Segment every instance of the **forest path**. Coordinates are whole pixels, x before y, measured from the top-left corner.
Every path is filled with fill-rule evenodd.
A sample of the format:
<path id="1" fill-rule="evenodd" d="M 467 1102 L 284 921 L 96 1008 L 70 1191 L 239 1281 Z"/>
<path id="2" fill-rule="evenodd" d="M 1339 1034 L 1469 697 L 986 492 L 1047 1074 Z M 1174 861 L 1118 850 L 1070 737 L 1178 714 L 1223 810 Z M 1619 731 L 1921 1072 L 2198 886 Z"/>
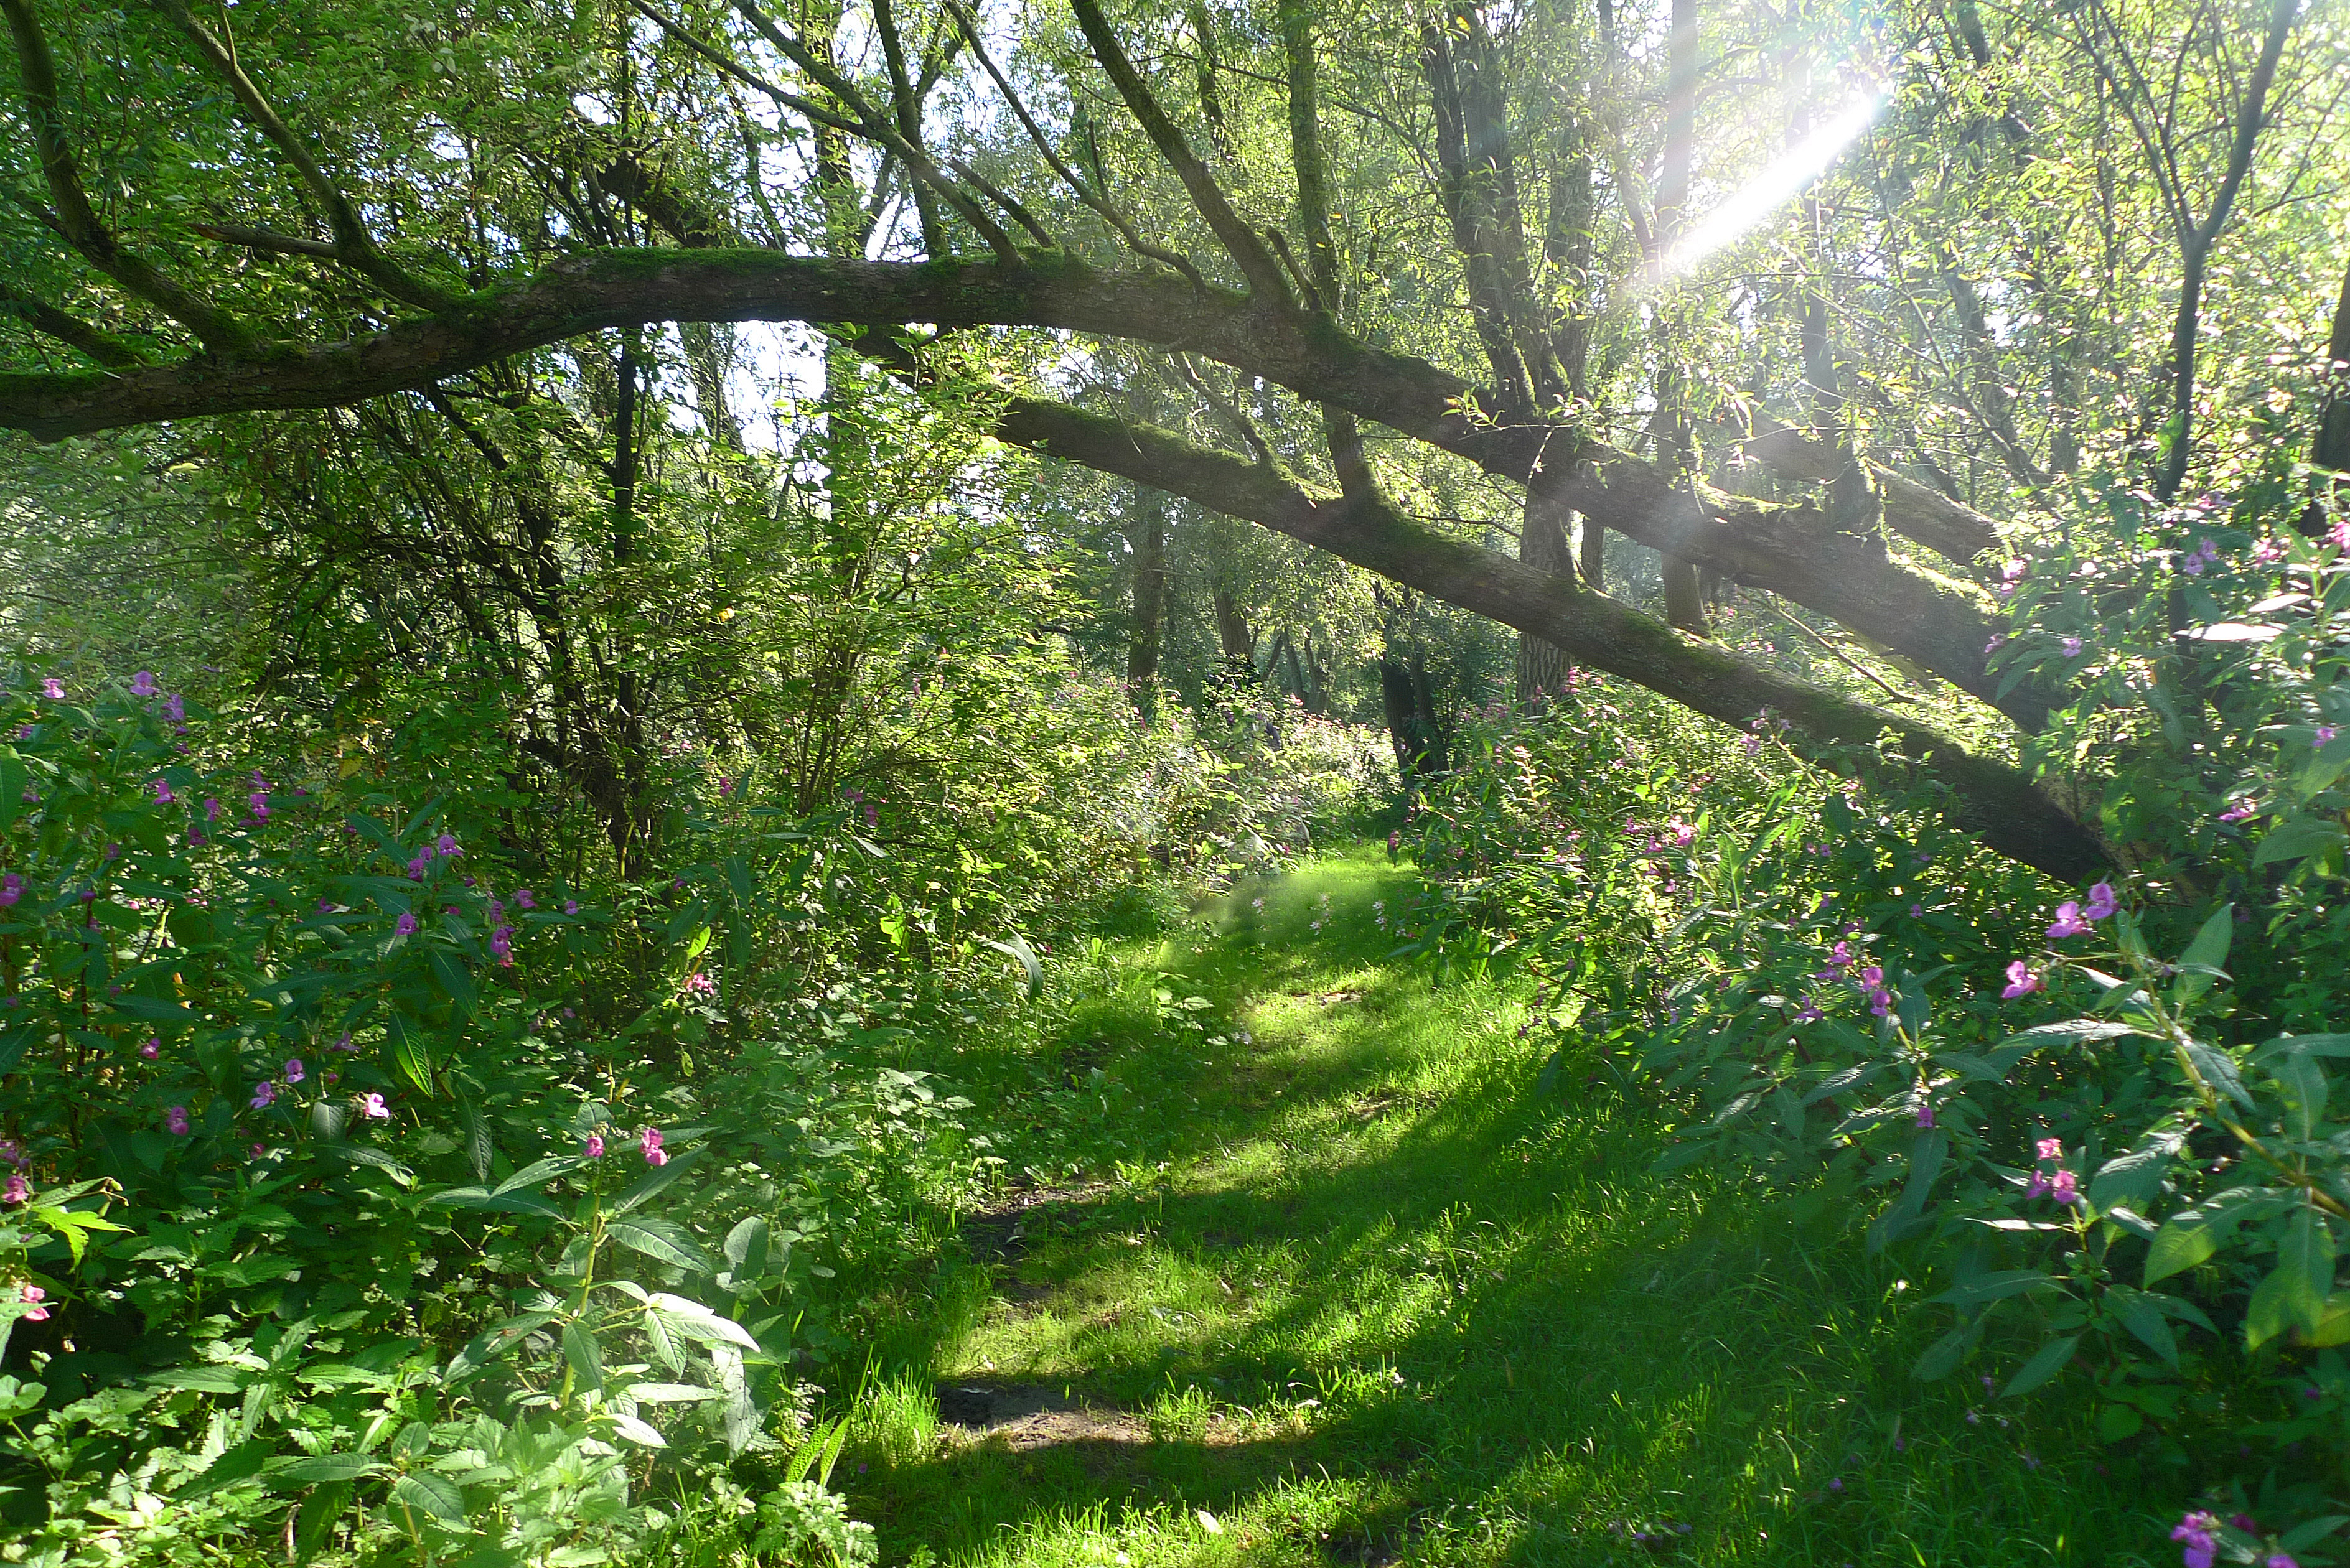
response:
<path id="1" fill-rule="evenodd" d="M 1016 1565 L 1747 1563 L 1801 1564 L 2135 1562 L 2147 1525 L 2083 1460 L 2041 1465 L 2069 1440 L 1986 1407 L 1969 1420 L 1970 1389 L 1908 1380 L 1930 1314 L 1893 1313 L 1898 1285 L 1834 1237 L 1807 1238 L 1732 1179 L 1648 1176 L 1665 1132 L 1577 1063 L 1564 1098 L 1534 1093 L 1547 1043 L 1518 1038 L 1525 1007 L 1510 987 L 1389 961 L 1417 876 L 1366 855 L 1316 861 L 1267 887 L 1244 887 L 1163 946 L 1094 953 L 1092 986 L 1054 1048 L 1046 1091 L 981 1101 L 972 1118 L 1054 1127 L 1090 1179 L 1031 1187 L 959 1223 L 880 1345 L 837 1484 L 879 1529 L 886 1563 Z"/>

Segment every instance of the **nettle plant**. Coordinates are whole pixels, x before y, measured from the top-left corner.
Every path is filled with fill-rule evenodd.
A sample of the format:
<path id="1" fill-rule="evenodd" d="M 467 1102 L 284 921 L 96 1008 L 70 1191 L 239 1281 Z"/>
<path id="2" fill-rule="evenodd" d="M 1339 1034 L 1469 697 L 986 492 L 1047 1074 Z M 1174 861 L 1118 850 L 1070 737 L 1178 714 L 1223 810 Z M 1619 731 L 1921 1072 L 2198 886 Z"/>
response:
<path id="1" fill-rule="evenodd" d="M 32 1562 L 67 1562 L 92 1542 L 160 1561 L 213 1559 L 221 1538 L 278 1539 L 296 1555 L 348 1546 L 383 1560 L 585 1561 L 712 1510 L 774 1534 L 727 1474 L 737 1457 L 772 1451 L 800 1418 L 791 1346 L 825 1206 L 801 1127 L 875 1133 L 827 1146 L 851 1157 L 931 1111 L 918 1076 L 846 1100 L 786 1044 L 758 1046 L 702 1092 L 656 1066 L 723 1023 L 707 917 L 631 940 L 641 995 L 612 1027 L 589 1028 L 580 986 L 603 955 L 605 917 L 506 867 L 491 815 L 459 798 L 410 805 L 321 779 L 305 787 L 212 755 L 205 716 L 143 674 L 83 700 L 55 676 L 0 686 L 0 1515 Z"/>

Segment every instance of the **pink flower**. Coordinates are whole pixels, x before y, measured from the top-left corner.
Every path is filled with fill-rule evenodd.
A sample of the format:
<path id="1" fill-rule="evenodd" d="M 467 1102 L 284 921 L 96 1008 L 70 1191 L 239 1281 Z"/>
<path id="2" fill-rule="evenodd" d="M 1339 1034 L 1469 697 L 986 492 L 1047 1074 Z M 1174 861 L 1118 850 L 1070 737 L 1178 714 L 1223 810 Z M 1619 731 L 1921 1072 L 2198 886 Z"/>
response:
<path id="1" fill-rule="evenodd" d="M 185 1106 L 175 1105 L 168 1108 L 165 1117 L 167 1131 L 175 1136 L 186 1136 L 190 1129 L 189 1114 Z"/>
<path id="2" fill-rule="evenodd" d="M 2218 821 L 2231 823 L 2249 819 L 2258 815 L 2257 809 L 2250 801 L 2240 803 L 2232 808 L 2219 815 Z"/>
<path id="3" fill-rule="evenodd" d="M 2082 654 L 2084 647 L 2083 639 L 2076 636 L 2068 636 L 2063 639 L 2063 653 L 2065 658 L 2077 658 Z"/>
<path id="4" fill-rule="evenodd" d="M 2262 540 L 2256 546 L 2252 554 L 2253 562 L 2262 565 L 2271 565 L 2283 559 L 2287 553 L 2283 543 L 2272 537 Z"/>
<path id="5" fill-rule="evenodd" d="M 2003 1000 L 2013 1000 L 2041 989 L 2042 981 L 2041 976 L 2033 971 L 2024 961 L 2019 960 L 2011 963 L 2006 971 L 2009 983 L 2001 994 Z"/>
<path id="6" fill-rule="evenodd" d="M 160 1054 L 160 1038 L 151 1036 L 139 1046 L 139 1054 L 143 1058 L 151 1061 L 157 1059 Z"/>
<path id="7" fill-rule="evenodd" d="M 369 1093 L 359 1097 L 359 1106 L 363 1119 L 388 1119 L 391 1115 L 381 1093 Z"/>
<path id="8" fill-rule="evenodd" d="M 265 1080 L 257 1085 L 249 1102 L 250 1109 L 262 1110 L 271 1107 L 276 1098 L 276 1087 L 273 1082 Z"/>
<path id="9" fill-rule="evenodd" d="M 2193 1511 L 2187 1514 L 2170 1533 L 2170 1539 L 2184 1544 L 2182 1562 L 2185 1568 L 2212 1568 L 2216 1551 L 2216 1533 L 2220 1525 L 2217 1517 L 2206 1511 Z"/>
<path id="10" fill-rule="evenodd" d="M 159 777 L 151 782 L 151 787 L 153 791 L 156 803 L 167 805 L 174 804 L 175 797 L 167 781 Z"/>
<path id="11" fill-rule="evenodd" d="M 50 1316 L 47 1309 L 40 1303 L 46 1299 L 45 1288 L 27 1282 L 21 1288 L 19 1299 L 24 1303 L 31 1304 L 31 1309 L 21 1315 L 25 1321 L 36 1322 L 46 1321 Z"/>
<path id="12" fill-rule="evenodd" d="M 2101 880 L 2090 889 L 2084 911 L 2087 919 L 2092 921 L 2100 920 L 2115 914 L 2118 907 L 2116 891 L 2109 883 Z"/>
<path id="13" fill-rule="evenodd" d="M 63 701 L 67 694 L 61 680 L 53 677 L 43 680 L 43 695 L 52 701 Z"/>
<path id="14" fill-rule="evenodd" d="M 2040 1161 L 2060 1161 L 2064 1154 L 2061 1138 L 2046 1137 L 2035 1140 L 2036 1157 Z"/>
<path id="15" fill-rule="evenodd" d="M 143 699 L 157 696 L 159 690 L 152 671 L 143 670 L 136 672 L 130 688 L 131 693 Z"/>
<path id="16" fill-rule="evenodd" d="M 2075 1173 L 2069 1169 L 2059 1169 L 2054 1176 L 2050 1183 L 2050 1196 L 2061 1204 L 2069 1206 L 2081 1200 Z"/>
<path id="17" fill-rule="evenodd" d="M 19 1204 L 27 1200 L 31 1194 L 31 1189 L 25 1177 L 18 1171 L 8 1176 L 4 1189 L 0 1189 L 0 1203 Z"/>
<path id="18" fill-rule="evenodd" d="M 2321 724 L 2316 727 L 2314 732 L 2313 749 L 2320 748 L 2333 741 L 2338 733 L 2338 727 L 2332 724 Z"/>
<path id="19" fill-rule="evenodd" d="M 688 994 L 705 998 L 714 996 L 717 989 L 714 981 L 700 970 L 686 978 L 683 983 L 683 990 Z"/>
<path id="20" fill-rule="evenodd" d="M 641 1131 L 639 1142 L 640 1151 L 647 1164 L 658 1167 L 667 1164 L 668 1157 L 662 1147 L 662 1135 L 657 1128 L 649 1127 Z"/>
<path id="21" fill-rule="evenodd" d="M 2055 921 L 2047 928 L 2046 934 L 2051 940 L 2059 940 L 2089 933 L 2093 928 L 2083 917 L 2082 906 L 2076 901 L 2067 900 L 2058 906 Z"/>
<path id="22" fill-rule="evenodd" d="M 590 1133 L 585 1141 L 585 1154 L 588 1158 L 599 1158 L 604 1156 L 606 1149 L 605 1140 L 599 1133 Z"/>
<path id="23" fill-rule="evenodd" d="M 414 933 L 418 929 L 418 919 L 412 912 L 402 911 L 395 920 L 395 934 L 403 936 Z"/>
<path id="24" fill-rule="evenodd" d="M 303 1061 L 299 1057 L 287 1060 L 285 1065 L 285 1075 L 288 1084 L 297 1084 L 303 1081 L 306 1075 L 306 1069 Z"/>

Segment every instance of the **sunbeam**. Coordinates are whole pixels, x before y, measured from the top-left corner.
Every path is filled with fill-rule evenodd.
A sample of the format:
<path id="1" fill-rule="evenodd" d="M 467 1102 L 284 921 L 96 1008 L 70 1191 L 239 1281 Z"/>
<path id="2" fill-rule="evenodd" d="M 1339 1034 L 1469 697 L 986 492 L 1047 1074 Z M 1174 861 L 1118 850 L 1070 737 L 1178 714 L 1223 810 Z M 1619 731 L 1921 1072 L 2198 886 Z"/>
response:
<path id="1" fill-rule="evenodd" d="M 1704 258 L 1734 242 L 1804 189 L 1834 162 L 1836 157 L 1871 125 L 1890 98 L 1889 89 L 1880 87 L 1864 95 L 1721 202 L 1664 254 L 1649 280 L 1653 286 L 1688 274 Z"/>

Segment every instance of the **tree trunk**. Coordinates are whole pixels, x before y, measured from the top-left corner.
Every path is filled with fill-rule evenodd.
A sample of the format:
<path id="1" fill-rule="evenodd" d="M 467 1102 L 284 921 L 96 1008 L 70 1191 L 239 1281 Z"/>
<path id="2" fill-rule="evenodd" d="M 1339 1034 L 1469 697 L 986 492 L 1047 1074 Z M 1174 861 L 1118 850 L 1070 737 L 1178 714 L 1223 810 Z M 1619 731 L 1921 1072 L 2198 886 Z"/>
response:
<path id="1" fill-rule="evenodd" d="M 1539 489 L 1530 487 L 1523 511 L 1520 560 L 1530 567 L 1565 580 L 1571 589 L 1574 571 L 1565 526 L 1572 514 L 1556 498 Z M 1519 637 L 1515 678 L 1515 699 L 1523 705 L 1560 688 L 1569 662 L 1561 649 L 1523 630 Z"/>
<path id="2" fill-rule="evenodd" d="M 1129 539 L 1133 552 L 1132 611 L 1126 680 L 1131 700 L 1147 718 L 1155 713 L 1163 608 L 1167 584 L 1166 556 L 1170 499 L 1163 492 L 1139 485 L 1133 495 Z"/>

